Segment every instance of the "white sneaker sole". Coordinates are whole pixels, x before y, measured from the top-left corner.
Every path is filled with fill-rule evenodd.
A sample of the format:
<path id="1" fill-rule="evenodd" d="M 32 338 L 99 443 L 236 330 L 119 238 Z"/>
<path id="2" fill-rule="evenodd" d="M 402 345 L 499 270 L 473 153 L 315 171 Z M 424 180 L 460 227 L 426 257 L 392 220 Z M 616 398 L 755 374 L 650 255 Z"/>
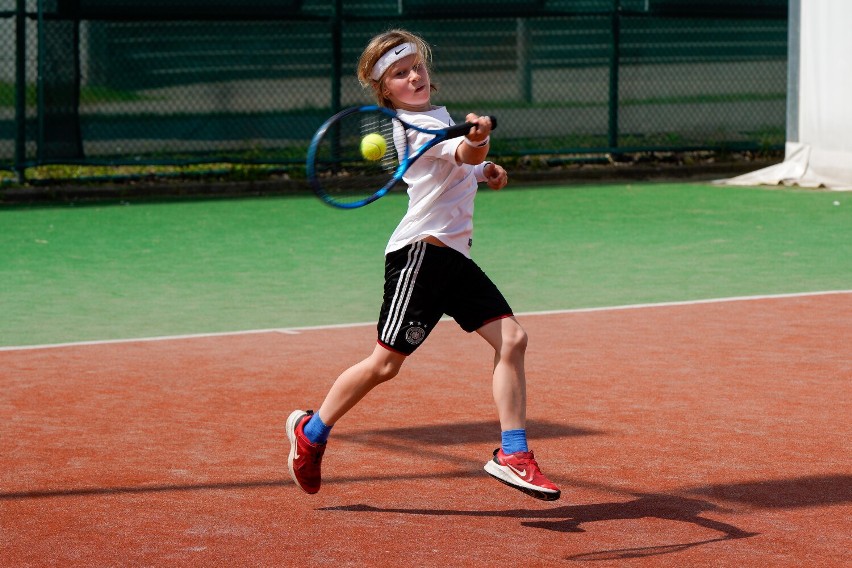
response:
<path id="1" fill-rule="evenodd" d="M 288 439 L 290 443 L 290 450 L 288 458 L 288 469 L 291 477 L 298 487 L 302 488 L 297 479 L 294 470 L 294 463 L 297 447 L 297 443 L 295 435 L 295 431 L 300 419 L 307 413 L 302 410 L 294 410 L 289 416 L 286 422 L 285 428 Z"/>
<path id="2" fill-rule="evenodd" d="M 544 488 L 534 485 L 520 478 L 515 474 L 506 466 L 502 466 L 490 459 L 484 466 L 485 471 L 494 478 L 505 484 L 537 499 L 548 501 L 553 501 L 559 499 L 561 491 Z"/>

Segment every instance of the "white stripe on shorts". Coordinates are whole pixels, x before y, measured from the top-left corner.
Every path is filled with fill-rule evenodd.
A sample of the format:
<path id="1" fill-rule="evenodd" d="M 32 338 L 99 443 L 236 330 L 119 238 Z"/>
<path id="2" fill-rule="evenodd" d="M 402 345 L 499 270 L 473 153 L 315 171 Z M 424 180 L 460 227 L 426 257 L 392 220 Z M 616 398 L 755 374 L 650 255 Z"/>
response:
<path id="1" fill-rule="evenodd" d="M 388 345 L 393 345 L 403 323 L 403 317 L 407 309 L 414 287 L 419 270 L 422 264 L 427 246 L 425 242 L 420 241 L 413 244 L 408 252 L 408 258 L 405 266 L 401 271 L 386 322 L 380 337 L 381 341 Z"/>

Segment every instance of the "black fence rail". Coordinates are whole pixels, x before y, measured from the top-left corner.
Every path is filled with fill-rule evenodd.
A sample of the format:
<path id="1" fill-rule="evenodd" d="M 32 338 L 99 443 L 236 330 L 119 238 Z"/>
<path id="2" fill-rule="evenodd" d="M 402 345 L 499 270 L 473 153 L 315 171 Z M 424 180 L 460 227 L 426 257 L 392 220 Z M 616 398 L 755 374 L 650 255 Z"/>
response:
<path id="1" fill-rule="evenodd" d="M 0 82 L 0 168 L 20 171 L 43 164 L 179 164 L 203 162 L 301 164 L 312 133 L 328 115 L 343 107 L 370 101 L 355 79 L 355 62 L 370 36 L 394 26 L 421 33 L 434 47 L 433 75 L 440 88 L 434 99 L 459 117 L 470 111 L 500 115 L 502 129 L 492 151 L 499 155 L 615 153 L 658 150 L 782 148 L 785 134 L 787 33 L 786 0 L 467 0 L 441 1 L 409 0 L 246 0 L 242 2 L 215 0 L 0 0 L 0 45 L 4 77 Z"/>

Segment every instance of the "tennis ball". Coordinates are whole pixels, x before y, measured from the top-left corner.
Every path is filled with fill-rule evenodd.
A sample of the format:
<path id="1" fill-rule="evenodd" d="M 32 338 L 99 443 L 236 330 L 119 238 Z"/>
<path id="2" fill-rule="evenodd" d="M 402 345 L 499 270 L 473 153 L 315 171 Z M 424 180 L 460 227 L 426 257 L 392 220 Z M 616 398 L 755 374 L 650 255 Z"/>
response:
<path id="1" fill-rule="evenodd" d="M 384 137 L 376 133 L 372 133 L 363 137 L 360 147 L 361 152 L 364 158 L 368 160 L 375 161 L 381 159 L 385 154 L 387 147 Z"/>

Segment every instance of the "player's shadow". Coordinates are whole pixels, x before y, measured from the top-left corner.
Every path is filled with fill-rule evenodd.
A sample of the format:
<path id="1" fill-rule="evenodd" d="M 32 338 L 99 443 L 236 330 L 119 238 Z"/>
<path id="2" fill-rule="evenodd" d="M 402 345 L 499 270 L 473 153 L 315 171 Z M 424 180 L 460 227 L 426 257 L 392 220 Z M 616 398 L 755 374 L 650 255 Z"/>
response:
<path id="1" fill-rule="evenodd" d="M 470 422 L 450 422 L 440 425 L 414 426 L 372 430 L 367 433 L 341 434 L 337 435 L 342 439 L 362 441 L 366 438 L 378 437 L 384 440 L 393 439 L 407 443 L 412 442 L 422 445 L 448 446 L 461 444 L 482 443 L 499 440 L 500 424 L 496 421 L 472 421 Z M 547 421 L 530 419 L 526 425 L 531 437 L 537 440 L 570 437 L 600 435 L 601 431 Z"/>
<path id="2" fill-rule="evenodd" d="M 703 500 L 665 494 L 635 494 L 636 498 L 630 501 L 566 506 L 543 510 L 514 509 L 494 511 L 465 511 L 446 509 L 407 509 L 374 507 L 362 504 L 322 508 L 319 510 L 365 513 L 387 513 L 442 516 L 497 517 L 521 519 L 521 526 L 565 533 L 585 533 L 586 525 L 596 522 L 652 518 L 693 524 L 717 532 L 717 538 L 670 545 L 601 551 L 566 558 L 570 560 L 598 560 L 612 558 L 631 558 L 673 553 L 692 547 L 722 540 L 739 539 L 754 536 L 759 533 L 750 532 L 730 524 L 704 517 L 702 513 L 718 509 L 715 505 Z"/>
<path id="3" fill-rule="evenodd" d="M 765 509 L 783 508 L 812 507 L 852 503 L 852 475 L 831 474 L 829 475 L 813 475 L 787 479 L 760 480 L 708 485 L 688 490 L 689 495 L 711 498 L 715 501 L 744 504 Z"/>

